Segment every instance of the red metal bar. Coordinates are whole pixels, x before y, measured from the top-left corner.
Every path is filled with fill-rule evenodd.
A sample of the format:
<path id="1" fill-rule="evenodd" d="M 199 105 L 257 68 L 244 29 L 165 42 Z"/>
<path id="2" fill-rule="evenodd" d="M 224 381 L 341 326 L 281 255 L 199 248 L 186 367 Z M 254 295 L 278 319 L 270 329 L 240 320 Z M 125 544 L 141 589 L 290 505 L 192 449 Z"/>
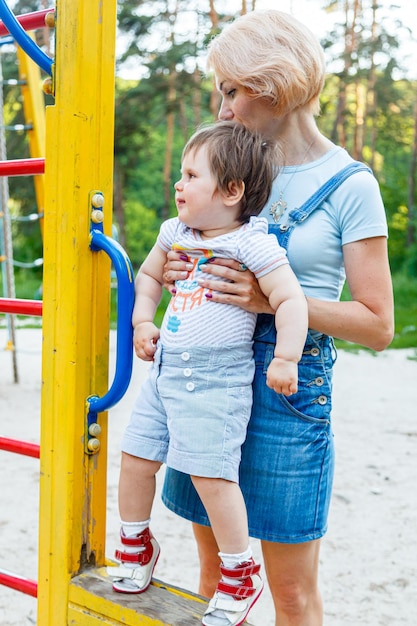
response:
<path id="1" fill-rule="evenodd" d="M 11 176 L 30 175 L 43 174 L 45 167 L 45 158 L 33 158 L 31 159 L 18 159 L 14 160 L 0 161 L 0 176 Z"/>
<path id="2" fill-rule="evenodd" d="M 38 586 L 36 581 L 16 575 L 6 571 L 7 570 L 0 569 L 0 584 L 16 590 L 36 598 L 37 596 L 37 590 Z"/>
<path id="3" fill-rule="evenodd" d="M 55 10 L 53 8 L 49 8 L 34 12 L 20 15 L 16 17 L 17 20 L 21 25 L 25 31 L 33 30 L 37 28 L 41 28 L 46 26 L 45 21 L 45 16 L 49 13 L 53 12 Z M 0 36 L 9 34 L 9 32 L 0 20 Z"/>
<path id="4" fill-rule="evenodd" d="M 38 300 L 20 299 L 0 298 L 0 313 L 8 313 L 25 315 L 38 316 L 42 316 L 42 308 L 43 302 Z"/>
<path id="5" fill-rule="evenodd" d="M 40 458 L 40 448 L 39 444 L 37 444 L 25 441 L 13 439 L 2 437 L 0 437 L 0 450 L 3 450 L 35 458 Z"/>

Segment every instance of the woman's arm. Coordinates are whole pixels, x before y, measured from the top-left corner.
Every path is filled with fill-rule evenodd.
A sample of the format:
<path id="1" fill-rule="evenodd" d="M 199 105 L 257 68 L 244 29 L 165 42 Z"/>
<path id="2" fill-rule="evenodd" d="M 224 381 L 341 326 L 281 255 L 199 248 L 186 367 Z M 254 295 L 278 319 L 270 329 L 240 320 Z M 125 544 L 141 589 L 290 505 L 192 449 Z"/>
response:
<path id="1" fill-rule="evenodd" d="M 377 351 L 385 349 L 392 340 L 394 332 L 394 310 L 392 286 L 387 249 L 387 241 L 385 237 L 375 237 L 354 242 L 343 246 L 344 261 L 347 280 L 352 300 L 344 302 L 326 302 L 307 297 L 309 313 L 309 324 L 310 328 L 341 339 L 357 343 Z"/>
<path id="2" fill-rule="evenodd" d="M 379 351 L 385 349 L 392 341 L 394 330 L 394 311 L 392 285 L 388 259 L 387 242 L 386 237 L 374 237 L 343 245 L 345 269 L 352 300 L 345 302 L 329 302 L 308 297 L 309 327 L 320 332 Z M 252 312 L 261 313 L 274 313 L 254 276 L 250 271 L 240 272 L 238 262 L 224 259 L 216 259 L 206 265 L 205 272 L 233 281 L 212 281 L 208 278 L 201 282 L 202 286 L 213 289 L 212 300 L 235 305 Z M 164 268 L 164 276 L 166 284 L 178 277 L 178 272 L 187 274 L 187 264 L 178 253 L 168 253 L 168 261 Z"/>

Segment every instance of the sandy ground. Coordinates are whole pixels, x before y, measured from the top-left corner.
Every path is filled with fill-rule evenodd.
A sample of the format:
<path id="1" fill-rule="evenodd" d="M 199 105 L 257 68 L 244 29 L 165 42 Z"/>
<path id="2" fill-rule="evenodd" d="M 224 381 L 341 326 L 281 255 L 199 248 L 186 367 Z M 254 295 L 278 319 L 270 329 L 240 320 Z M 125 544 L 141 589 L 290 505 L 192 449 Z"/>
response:
<path id="1" fill-rule="evenodd" d="M 377 356 L 362 352 L 358 355 L 340 352 L 336 367 L 333 421 L 336 440 L 337 466 L 329 528 L 321 550 L 321 585 L 325 607 L 325 626 L 396 626 L 417 625 L 417 350 L 387 351 Z M 37 579 L 38 487 L 38 460 L 0 451 L 0 569 Z M 0 329 L 0 436 L 39 442 L 41 331 L 20 329 L 17 336 L 18 365 L 21 382 L 16 386 L 12 381 L 11 355 L 6 350 L 6 331 Z M 153 514 L 153 530 L 162 545 L 162 553 L 155 573 L 157 578 L 197 592 L 198 564 L 196 550 L 189 523 L 168 512 L 157 497 Z M 146 366 L 135 360 L 132 382 L 125 397 L 110 413 L 110 422 L 107 553 L 111 556 L 116 544 L 118 528 L 117 487 L 119 460 L 119 441 Z M 25 626 L 36 623 L 36 599 L 0 586 L 0 626 Z M 270 593 L 267 589 L 250 615 L 253 626 L 274 626 L 274 615 Z M 259 542 L 253 541 L 254 552 L 260 556 Z M 162 473 L 157 480 L 160 489 Z"/>

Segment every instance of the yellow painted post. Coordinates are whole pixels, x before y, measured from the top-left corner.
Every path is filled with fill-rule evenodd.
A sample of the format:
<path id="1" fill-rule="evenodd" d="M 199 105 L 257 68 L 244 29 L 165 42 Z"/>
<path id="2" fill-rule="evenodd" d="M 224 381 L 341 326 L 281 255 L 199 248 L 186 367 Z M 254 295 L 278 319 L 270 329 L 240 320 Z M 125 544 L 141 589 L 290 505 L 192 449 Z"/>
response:
<path id="1" fill-rule="evenodd" d="M 45 108 L 44 97 L 42 89 L 41 74 L 39 66 L 19 47 L 17 47 L 17 52 L 19 79 L 23 82 L 21 86 L 25 123 L 33 127 L 28 132 L 30 156 L 33 158 L 40 158 L 45 156 Z M 36 175 L 34 178 L 34 183 L 38 212 L 44 214 L 44 175 Z M 40 223 L 41 231 L 43 234 L 43 219 L 41 218 Z"/>
<path id="2" fill-rule="evenodd" d="M 87 455 L 84 447 L 86 398 L 92 394 L 103 395 L 107 389 L 110 282 L 110 262 L 102 252 L 92 253 L 89 248 L 90 212 L 89 195 L 92 190 L 100 190 L 104 196 L 105 233 L 111 234 L 114 115 L 114 92 L 116 0 L 56 0 L 56 41 L 54 75 L 55 104 L 46 109 L 45 217 L 44 222 L 44 281 L 41 428 L 41 465 L 38 599 L 38 626 L 63 626 L 67 624 L 69 585 L 71 578 L 84 569 L 87 564 L 104 565 L 105 555 L 106 468 L 107 414 L 101 414 L 99 418 L 102 429 L 100 453 Z"/>

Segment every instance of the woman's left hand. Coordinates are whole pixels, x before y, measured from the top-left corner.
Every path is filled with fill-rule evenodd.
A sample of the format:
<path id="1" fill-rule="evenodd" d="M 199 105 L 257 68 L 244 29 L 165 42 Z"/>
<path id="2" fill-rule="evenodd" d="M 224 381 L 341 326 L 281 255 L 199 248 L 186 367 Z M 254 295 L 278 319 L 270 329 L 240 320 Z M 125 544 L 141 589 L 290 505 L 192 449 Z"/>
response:
<path id="1" fill-rule="evenodd" d="M 215 302 L 235 305 L 249 312 L 256 313 L 273 313 L 267 298 L 260 289 L 258 282 L 253 273 L 236 261 L 231 259 L 216 258 L 204 264 L 204 272 L 223 279 L 224 280 L 213 280 L 208 277 L 199 279 L 199 284 L 205 288 L 212 290 L 210 299 Z"/>

